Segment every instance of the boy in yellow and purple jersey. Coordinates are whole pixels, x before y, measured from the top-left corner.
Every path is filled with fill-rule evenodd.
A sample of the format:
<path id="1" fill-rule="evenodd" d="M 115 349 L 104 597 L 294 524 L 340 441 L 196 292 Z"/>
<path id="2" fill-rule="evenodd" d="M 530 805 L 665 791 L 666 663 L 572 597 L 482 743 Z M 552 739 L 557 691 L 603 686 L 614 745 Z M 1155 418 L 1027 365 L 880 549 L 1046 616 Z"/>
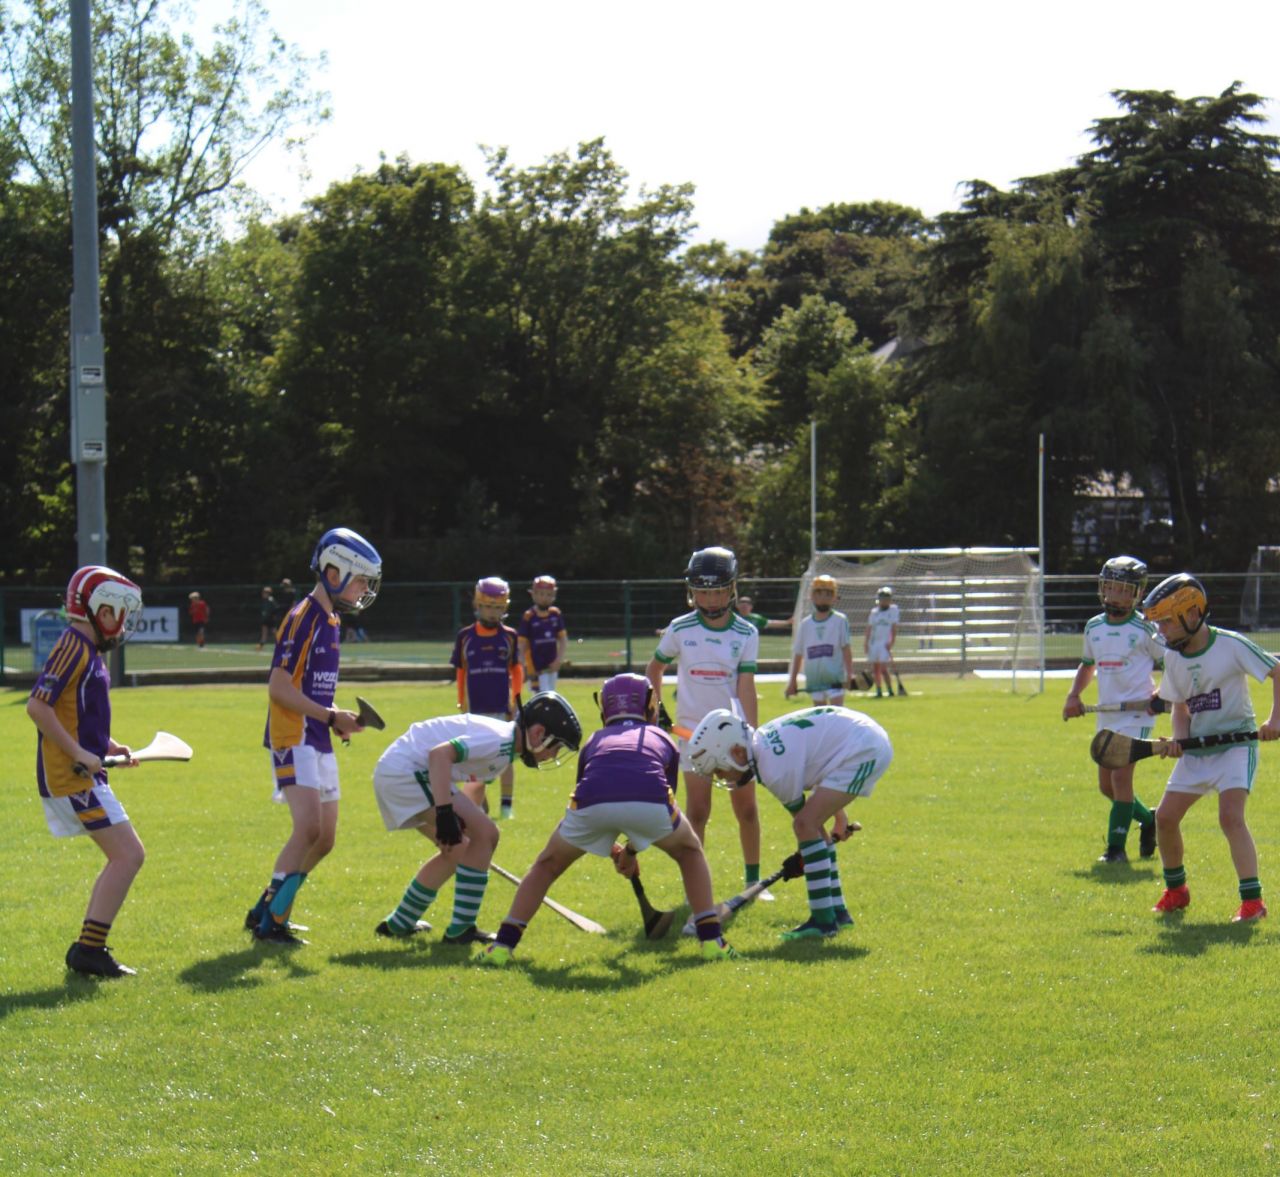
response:
<path id="1" fill-rule="evenodd" d="M 143 608 L 139 586 L 107 567 L 87 566 L 76 571 L 66 589 L 66 609 L 69 625 L 52 650 L 30 694 L 26 710 L 39 732 L 36 765 L 37 784 L 48 826 L 55 838 L 88 834 L 108 859 L 94 884 L 79 939 L 69 947 L 65 960 L 68 968 L 85 975 L 113 978 L 134 975 L 135 971 L 115 961 L 105 940 L 144 859 L 144 848 L 108 782 L 104 757 L 122 757 L 124 765 L 131 763 L 130 750 L 110 737 L 109 672 L 101 655 L 128 640 Z"/>
<path id="2" fill-rule="evenodd" d="M 455 669 L 459 710 L 465 713 L 482 715 L 509 722 L 515 715 L 515 700 L 523 687 L 523 670 L 518 657 L 518 634 L 504 622 L 509 604 L 510 585 L 500 577 L 486 577 L 476 583 L 473 599 L 476 621 L 458 631 L 450 660 Z M 509 764 L 501 774 L 501 817 L 510 818 L 513 812 L 514 768 Z M 486 814 L 488 809 L 485 787 L 488 782 L 472 779 L 462 789 Z"/>
<path id="3" fill-rule="evenodd" d="M 530 592 L 534 604 L 524 612 L 517 627 L 522 665 L 530 681 L 536 679 L 539 692 L 556 690 L 560 670 L 567 648 L 567 630 L 562 611 L 555 603 L 558 587 L 554 578 L 545 574 L 534 577 Z"/>
<path id="4" fill-rule="evenodd" d="M 340 794 L 337 760 L 332 745 L 333 731 L 344 739 L 363 729 L 355 712 L 334 707 L 340 660 L 340 613 L 361 611 L 374 603 L 380 584 L 382 564 L 376 549 L 358 534 L 344 527 L 328 530 L 316 545 L 310 566 L 317 578 L 314 589 L 287 612 L 278 631 L 268 684 L 269 708 L 264 744 L 270 752 L 276 800 L 288 804 L 293 830 L 276 860 L 271 880 L 246 918 L 245 925 L 261 941 L 302 944 L 288 918 L 298 891 L 310 872 L 334 846 Z"/>

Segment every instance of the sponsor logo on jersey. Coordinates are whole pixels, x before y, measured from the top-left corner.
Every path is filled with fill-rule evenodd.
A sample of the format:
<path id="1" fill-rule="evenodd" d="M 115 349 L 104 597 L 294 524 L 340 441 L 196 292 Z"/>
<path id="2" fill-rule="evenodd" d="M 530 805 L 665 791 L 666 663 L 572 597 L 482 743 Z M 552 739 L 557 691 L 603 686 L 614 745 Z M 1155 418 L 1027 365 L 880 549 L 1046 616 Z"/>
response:
<path id="1" fill-rule="evenodd" d="M 699 678 L 722 680 L 729 678 L 729 672 L 723 669 L 711 667 L 706 668 L 698 667 L 694 667 L 689 669 L 689 674 Z"/>
<path id="2" fill-rule="evenodd" d="M 1221 693 L 1219 688 L 1215 688 L 1207 693 L 1193 695 L 1187 699 L 1187 706 L 1191 715 L 1209 711 L 1217 711 L 1221 709 Z"/>
<path id="3" fill-rule="evenodd" d="M 808 646 L 806 652 L 806 656 L 811 659 L 833 656 L 835 648 L 831 643 Z"/>

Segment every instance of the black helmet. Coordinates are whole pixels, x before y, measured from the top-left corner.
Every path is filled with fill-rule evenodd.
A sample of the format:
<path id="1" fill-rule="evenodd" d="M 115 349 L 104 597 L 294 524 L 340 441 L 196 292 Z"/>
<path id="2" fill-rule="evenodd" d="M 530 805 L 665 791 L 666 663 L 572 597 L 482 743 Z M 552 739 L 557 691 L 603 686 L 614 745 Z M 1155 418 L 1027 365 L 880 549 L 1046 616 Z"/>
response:
<path id="1" fill-rule="evenodd" d="M 573 708 L 563 696 L 552 690 L 534 694 L 528 702 L 522 704 L 517 700 L 517 725 L 523 736 L 521 758 L 525 766 L 537 768 L 539 763 L 534 754 L 554 742 L 575 753 L 580 748 L 582 737 L 581 724 Z M 541 725 L 545 730 L 544 742 L 536 749 L 529 746 L 527 731 L 532 725 Z"/>
<path id="2" fill-rule="evenodd" d="M 1126 616 L 1138 603 L 1146 587 L 1148 570 L 1144 562 L 1132 556 L 1122 555 L 1107 560 L 1099 574 L 1099 598 L 1107 613 L 1118 618 Z M 1106 587 L 1108 583 L 1126 586 L 1130 589 L 1128 604 L 1114 601 L 1109 605 L 1106 596 Z"/>
<path id="3" fill-rule="evenodd" d="M 709 589 L 731 587 L 738 578 L 738 564 L 736 556 L 732 550 L 721 547 L 709 547 L 693 552 L 685 573 L 685 581 L 690 589 Z"/>

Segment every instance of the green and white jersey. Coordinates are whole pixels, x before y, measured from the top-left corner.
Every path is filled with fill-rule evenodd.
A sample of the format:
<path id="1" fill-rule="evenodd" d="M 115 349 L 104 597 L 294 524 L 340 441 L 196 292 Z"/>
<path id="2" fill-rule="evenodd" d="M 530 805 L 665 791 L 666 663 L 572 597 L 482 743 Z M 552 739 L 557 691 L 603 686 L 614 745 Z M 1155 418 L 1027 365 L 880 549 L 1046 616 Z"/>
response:
<path id="1" fill-rule="evenodd" d="M 1257 726 L 1245 675 L 1262 682 L 1277 665 L 1277 660 L 1243 635 L 1226 629 L 1208 626 L 1210 641 L 1204 649 L 1194 655 L 1185 655 L 1173 650 L 1167 651 L 1159 695 L 1168 701 L 1186 703 L 1190 712 L 1190 735 L 1195 737 L 1252 730 Z M 1211 754 L 1220 749 L 1188 750 L 1188 755 Z"/>
<path id="2" fill-rule="evenodd" d="M 473 714 L 461 714 L 431 719 L 415 723 L 386 749 L 378 761 L 379 768 L 408 775 L 426 772 L 430 750 L 443 743 L 450 743 L 456 752 L 451 774 L 452 781 L 465 781 L 472 778 L 487 781 L 498 777 L 514 761 L 516 723 Z"/>
<path id="3" fill-rule="evenodd" d="M 833 609 L 824 619 L 811 614 L 804 618 L 797 627 L 793 642 L 793 654 L 803 655 L 806 690 L 811 691 L 829 690 L 833 688 L 844 688 L 846 680 L 843 650 L 850 645 L 850 633 L 847 615 Z"/>
<path id="4" fill-rule="evenodd" d="M 734 613 L 729 626 L 723 629 L 709 629 L 698 610 L 673 619 L 662 635 L 654 656 L 657 661 L 666 665 L 677 663 L 676 723 L 692 730 L 712 709 L 730 708 L 737 695 L 737 679 L 740 673 L 756 673 L 760 634 L 746 619 Z"/>
<path id="5" fill-rule="evenodd" d="M 869 716 L 847 708 L 828 706 L 803 709 L 771 721 L 756 729 L 751 743 L 759 782 L 783 804 L 791 807 L 803 799 L 805 792 L 821 786 L 857 795 L 859 777 L 872 785 L 892 762 L 893 750 L 887 732 Z"/>
<path id="6" fill-rule="evenodd" d="M 896 603 L 882 609 L 877 605 L 872 608 L 868 616 L 867 625 L 870 631 L 869 638 L 869 644 L 875 646 L 886 647 L 893 634 L 893 628 L 900 623 L 900 610 Z"/>
<path id="7" fill-rule="evenodd" d="M 1167 651 L 1156 635 L 1156 628 L 1136 612 L 1132 612 L 1121 621 L 1111 621 L 1104 612 L 1086 622 L 1083 638 L 1082 664 L 1095 667 L 1099 702 L 1105 704 L 1147 699 L 1155 693 L 1153 670 L 1164 661 Z"/>

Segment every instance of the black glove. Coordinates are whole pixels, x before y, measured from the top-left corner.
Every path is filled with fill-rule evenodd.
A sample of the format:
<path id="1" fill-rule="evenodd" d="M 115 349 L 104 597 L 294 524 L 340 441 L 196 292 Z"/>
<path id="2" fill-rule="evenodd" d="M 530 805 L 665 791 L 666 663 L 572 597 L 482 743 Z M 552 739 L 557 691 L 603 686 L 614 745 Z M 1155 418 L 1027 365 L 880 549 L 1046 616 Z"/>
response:
<path id="1" fill-rule="evenodd" d="M 801 852 L 797 851 L 785 858 L 782 866 L 784 879 L 792 879 L 800 877 L 804 874 L 804 864 Z"/>
<path id="2" fill-rule="evenodd" d="M 451 846 L 459 844 L 462 839 L 462 824 L 455 813 L 452 804 L 436 806 L 436 840 L 440 845 Z"/>
<path id="3" fill-rule="evenodd" d="M 674 724 L 670 716 L 666 710 L 664 703 L 660 700 L 658 704 L 657 721 L 658 726 L 665 732 L 670 732 L 673 728 Z"/>

